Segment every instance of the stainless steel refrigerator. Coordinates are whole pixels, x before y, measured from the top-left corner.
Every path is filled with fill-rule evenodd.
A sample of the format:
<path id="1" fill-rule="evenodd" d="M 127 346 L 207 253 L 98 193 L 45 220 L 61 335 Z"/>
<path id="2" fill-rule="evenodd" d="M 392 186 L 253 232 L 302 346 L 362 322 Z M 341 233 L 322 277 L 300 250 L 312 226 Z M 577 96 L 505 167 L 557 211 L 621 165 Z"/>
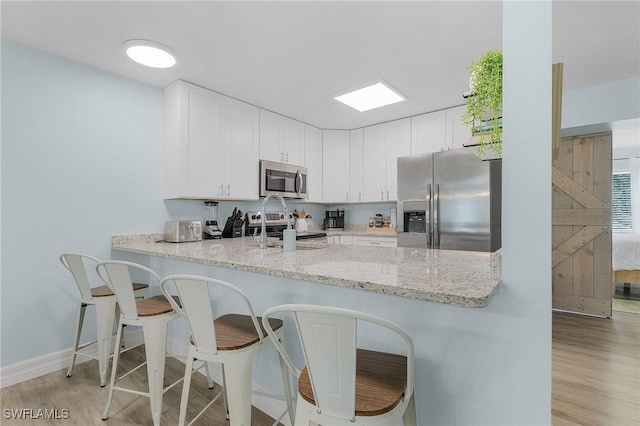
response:
<path id="1" fill-rule="evenodd" d="M 475 147 L 471 147 L 403 157 L 398 158 L 397 218 L 398 246 L 407 247 L 494 252 L 501 247 L 501 177 L 502 173 L 501 160 L 483 161 L 477 158 Z"/>

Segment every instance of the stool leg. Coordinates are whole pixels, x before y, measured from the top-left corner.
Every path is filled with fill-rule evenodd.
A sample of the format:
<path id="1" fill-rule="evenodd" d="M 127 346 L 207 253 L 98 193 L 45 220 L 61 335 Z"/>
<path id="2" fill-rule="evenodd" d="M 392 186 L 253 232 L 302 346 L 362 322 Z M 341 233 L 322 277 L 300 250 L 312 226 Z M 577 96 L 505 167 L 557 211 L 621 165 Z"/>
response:
<path id="1" fill-rule="evenodd" d="M 298 394 L 296 407 L 295 414 L 295 419 L 294 426 L 309 426 L 311 418 L 311 410 L 315 410 L 315 407 L 306 401 Z"/>
<path id="2" fill-rule="evenodd" d="M 278 352 L 278 357 L 279 359 L 284 388 L 285 394 L 285 398 L 287 406 L 289 416 L 292 426 L 294 423 L 295 415 L 295 411 L 292 400 L 291 386 L 290 381 L 289 371 L 288 367 L 283 359 Z M 285 347 L 285 339 L 283 329 L 281 333 L 276 333 L 283 347 Z"/>
<path id="3" fill-rule="evenodd" d="M 230 421 L 230 426 L 250 426 L 251 422 L 251 401 L 252 379 L 253 355 L 251 351 L 245 351 L 247 352 L 234 354 L 233 357 L 226 357 L 224 360 L 224 369 L 227 376 L 226 385 L 229 409 Z"/>
<path id="4" fill-rule="evenodd" d="M 403 415 L 403 426 L 418 426 L 417 419 L 417 414 L 415 402 L 415 389 L 412 395 Z"/>
<path id="5" fill-rule="evenodd" d="M 67 372 L 67 377 L 71 377 L 72 373 L 75 363 L 82 329 L 83 325 L 86 308 L 87 304 L 81 303 L 78 313 L 77 322 L 74 345 L 73 350 L 73 354 L 71 364 Z"/>
<path id="6" fill-rule="evenodd" d="M 161 318 L 155 318 L 143 323 L 145 348 L 147 364 L 148 381 L 151 412 L 154 426 L 159 426 L 161 417 L 165 362 L 166 358 L 166 345 L 167 319 Z"/>
<path id="7" fill-rule="evenodd" d="M 98 359 L 100 379 L 100 386 L 104 387 L 106 384 L 109 361 L 109 356 L 111 352 L 111 342 L 113 331 L 113 327 L 116 305 L 116 301 L 115 297 L 109 297 L 96 301 L 97 346 L 98 352 Z M 119 346 L 116 346 L 116 351 L 118 350 Z"/>
<path id="8" fill-rule="evenodd" d="M 109 417 L 110 406 L 111 406 L 116 377 L 118 361 L 119 361 L 120 351 L 116 350 L 114 353 L 112 367 L 110 383 L 109 387 L 107 403 L 103 415 L 102 419 L 106 421 Z M 120 318 L 118 322 L 118 329 L 116 337 L 115 348 L 118 348 L 119 346 L 122 334 L 122 318 Z"/>
<path id="9" fill-rule="evenodd" d="M 227 386 L 226 382 L 224 364 L 221 364 L 221 372 L 223 384 L 222 383 L 223 389 L 222 388 L 223 396 L 223 401 L 225 410 L 226 420 L 229 420 L 229 410 L 227 398 Z"/>
<path id="10" fill-rule="evenodd" d="M 186 413 L 188 404 L 188 398 L 190 390 L 190 386 L 193 367 L 194 357 L 194 348 L 190 345 L 185 368 L 185 373 L 183 382 L 183 386 L 180 405 L 179 420 L 179 426 L 184 426 L 186 417 Z M 208 373 L 208 366 L 207 371 Z"/>
<path id="11" fill-rule="evenodd" d="M 204 365 L 207 378 L 208 386 L 209 389 L 213 389 L 214 388 L 214 384 L 212 378 L 211 380 L 211 376 L 209 366 L 209 362 L 205 360 Z"/>

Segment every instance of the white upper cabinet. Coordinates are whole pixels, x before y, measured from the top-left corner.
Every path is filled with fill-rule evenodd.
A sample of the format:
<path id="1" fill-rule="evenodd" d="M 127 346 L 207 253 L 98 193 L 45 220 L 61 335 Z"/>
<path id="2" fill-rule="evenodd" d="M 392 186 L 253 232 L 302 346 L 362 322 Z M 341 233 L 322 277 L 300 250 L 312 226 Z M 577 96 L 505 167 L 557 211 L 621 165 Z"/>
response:
<path id="1" fill-rule="evenodd" d="M 446 147 L 446 114 L 444 110 L 417 116 L 411 118 L 411 154 L 428 153 L 438 151 Z"/>
<path id="2" fill-rule="evenodd" d="M 447 138 L 447 146 L 453 149 L 458 148 L 462 148 L 464 144 L 468 144 L 472 135 L 470 127 L 462 123 L 461 118 L 466 110 L 466 104 L 458 107 L 452 108 L 446 110 L 447 124 L 447 129 L 448 133 Z"/>
<path id="3" fill-rule="evenodd" d="M 261 109 L 260 114 L 260 159 L 298 165 L 303 165 L 305 160 L 304 151 L 304 145 L 305 129 L 304 124 L 295 120 Z"/>
<path id="4" fill-rule="evenodd" d="M 178 81 L 165 88 L 164 94 L 165 150 L 165 198 L 220 199 L 228 198 L 241 199 L 258 199 L 258 156 L 259 150 L 258 127 L 258 109 L 252 106 L 182 81 Z"/>
<path id="5" fill-rule="evenodd" d="M 386 187 L 385 191 L 386 200 L 397 200 L 397 157 L 410 155 L 410 150 L 411 130 L 410 119 L 407 118 L 387 123 L 386 142 Z"/>
<path id="6" fill-rule="evenodd" d="M 322 130 L 312 126 L 305 125 L 305 138 L 304 136 L 305 145 L 304 149 L 305 157 L 304 166 L 308 169 L 307 186 L 307 201 L 312 202 L 323 202 L 323 149 Z"/>
<path id="7" fill-rule="evenodd" d="M 223 198 L 242 199 L 259 199 L 259 109 L 251 105 L 226 97 L 222 102 L 220 126 L 222 130 L 222 155 L 219 164 L 222 175 L 221 181 Z"/>
<path id="8" fill-rule="evenodd" d="M 363 173 L 364 151 L 364 130 L 361 128 L 350 131 L 349 150 L 350 151 L 349 156 L 350 161 L 349 168 L 349 187 L 348 202 L 359 202 L 363 201 Z"/>
<path id="9" fill-rule="evenodd" d="M 343 203 L 348 201 L 349 183 L 349 162 L 350 132 L 345 130 L 323 130 L 323 202 L 328 203 Z"/>
<path id="10" fill-rule="evenodd" d="M 363 201 L 369 202 L 380 201 L 384 201 L 386 186 L 385 167 L 386 169 L 386 124 L 383 123 L 378 125 L 365 127 L 363 135 L 364 139 L 363 186 Z"/>
<path id="11" fill-rule="evenodd" d="M 410 119 L 409 118 L 364 128 L 364 152 L 363 175 L 363 201 L 367 202 L 386 201 L 394 201 L 397 197 L 397 157 L 401 156 L 410 155 L 411 147 L 411 126 Z"/>
<path id="12" fill-rule="evenodd" d="M 466 110 L 466 105 L 416 116 L 411 118 L 411 154 L 426 153 L 449 149 L 460 148 L 465 144 L 468 144 L 471 134 L 470 128 L 461 123 L 461 118 Z"/>

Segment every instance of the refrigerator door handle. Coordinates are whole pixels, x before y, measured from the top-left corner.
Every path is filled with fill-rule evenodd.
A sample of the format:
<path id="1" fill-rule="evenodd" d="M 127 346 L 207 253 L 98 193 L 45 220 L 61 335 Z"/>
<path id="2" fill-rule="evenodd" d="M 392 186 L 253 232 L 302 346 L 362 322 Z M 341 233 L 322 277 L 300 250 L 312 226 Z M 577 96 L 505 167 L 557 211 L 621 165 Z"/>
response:
<path id="1" fill-rule="evenodd" d="M 430 213 L 431 200 L 432 196 L 432 191 L 431 184 L 427 184 L 426 199 L 426 210 L 425 212 L 427 216 L 426 232 L 427 234 L 427 248 L 433 248 L 432 243 L 433 245 L 432 236 L 433 236 L 432 231 L 432 217 Z"/>
<path id="2" fill-rule="evenodd" d="M 433 205 L 433 236 L 434 244 L 433 248 L 439 249 L 440 244 L 440 240 L 439 219 L 438 215 L 439 211 L 439 184 L 434 184 Z"/>

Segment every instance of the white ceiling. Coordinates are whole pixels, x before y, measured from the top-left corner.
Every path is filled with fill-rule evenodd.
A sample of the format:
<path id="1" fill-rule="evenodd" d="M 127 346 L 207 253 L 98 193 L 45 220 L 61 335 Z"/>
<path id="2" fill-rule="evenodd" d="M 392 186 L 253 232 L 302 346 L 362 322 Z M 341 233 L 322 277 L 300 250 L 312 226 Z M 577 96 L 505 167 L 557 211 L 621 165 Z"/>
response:
<path id="1" fill-rule="evenodd" d="M 468 89 L 468 65 L 488 49 L 502 49 L 502 1 L 325 2 L 117 1 L 48 1 L 40 2 L 3 0 L 0 5 L 2 38 L 154 85 L 164 87 L 179 78 L 319 127 L 329 129 L 350 129 L 463 104 L 462 93 Z M 554 1 L 553 62 L 564 62 L 564 89 L 569 90 L 640 75 L 640 1 Z M 336 101 L 332 97 L 383 79 L 408 97 L 407 101 L 360 114 Z M 122 53 L 121 44 L 128 39 L 148 39 L 164 44 L 178 53 L 178 66 L 168 70 L 149 69 L 132 62 Z"/>

